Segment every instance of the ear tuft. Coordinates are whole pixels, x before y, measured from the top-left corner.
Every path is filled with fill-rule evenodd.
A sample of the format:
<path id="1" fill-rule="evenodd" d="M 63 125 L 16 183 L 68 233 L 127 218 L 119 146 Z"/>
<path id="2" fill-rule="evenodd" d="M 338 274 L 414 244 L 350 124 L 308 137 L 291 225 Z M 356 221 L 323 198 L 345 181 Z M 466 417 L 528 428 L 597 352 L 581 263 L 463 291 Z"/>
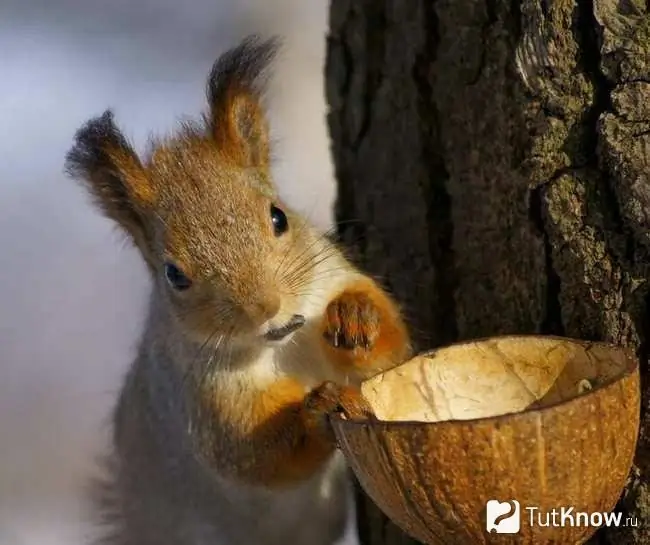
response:
<path id="1" fill-rule="evenodd" d="M 270 67 L 280 47 L 280 42 L 276 37 L 263 41 L 255 36 L 249 36 L 238 46 L 228 51 L 217 60 L 212 69 L 208 81 L 207 94 L 210 107 L 209 126 L 210 133 L 224 154 L 242 167 L 267 167 L 270 160 L 268 124 L 264 110 L 263 101 L 267 86 Z"/>
<path id="2" fill-rule="evenodd" d="M 153 189 L 135 152 L 114 123 L 112 111 L 108 110 L 101 116 L 91 119 L 76 132 L 73 146 L 66 156 L 65 167 L 68 174 L 82 182 L 105 215 L 119 224 L 131 237 L 147 259 L 149 251 L 144 218 L 144 212 L 154 199 Z"/>
<path id="3" fill-rule="evenodd" d="M 101 200 L 102 196 L 123 200 L 134 200 L 133 204 L 143 205 L 152 201 L 154 196 L 151 186 L 148 182 L 139 159 L 131 146 L 115 124 L 112 111 L 106 110 L 101 116 L 91 119 L 77 131 L 73 148 L 68 153 L 66 159 L 66 170 L 71 176 L 86 181 L 90 186 L 91 191 Z"/>

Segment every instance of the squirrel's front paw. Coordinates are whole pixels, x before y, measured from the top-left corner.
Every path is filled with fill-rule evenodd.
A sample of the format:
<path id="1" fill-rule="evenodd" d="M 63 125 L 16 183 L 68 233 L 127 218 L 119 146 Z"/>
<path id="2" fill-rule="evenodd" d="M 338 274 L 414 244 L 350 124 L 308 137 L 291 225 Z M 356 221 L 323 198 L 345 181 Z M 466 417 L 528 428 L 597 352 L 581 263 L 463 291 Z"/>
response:
<path id="1" fill-rule="evenodd" d="M 331 381 L 326 381 L 314 389 L 304 398 L 303 406 L 309 427 L 325 434 L 329 441 L 335 441 L 329 422 L 329 417 L 334 414 L 340 414 L 349 419 L 365 419 L 373 417 L 373 411 L 359 390 L 351 387 L 337 384 Z"/>
<path id="2" fill-rule="evenodd" d="M 359 291 L 345 291 L 330 303 L 327 308 L 323 334 L 326 340 L 335 348 L 341 348 L 347 350 L 353 350 L 359 348 L 367 351 L 373 348 L 379 336 L 381 327 L 381 316 L 379 310 L 367 293 Z"/>
<path id="3" fill-rule="evenodd" d="M 379 371 L 398 363 L 407 356 L 409 349 L 408 334 L 395 305 L 375 284 L 365 284 L 358 287 L 347 289 L 329 303 L 324 314 L 323 329 L 323 337 L 327 350 L 335 362 L 345 369 L 372 370 Z"/>

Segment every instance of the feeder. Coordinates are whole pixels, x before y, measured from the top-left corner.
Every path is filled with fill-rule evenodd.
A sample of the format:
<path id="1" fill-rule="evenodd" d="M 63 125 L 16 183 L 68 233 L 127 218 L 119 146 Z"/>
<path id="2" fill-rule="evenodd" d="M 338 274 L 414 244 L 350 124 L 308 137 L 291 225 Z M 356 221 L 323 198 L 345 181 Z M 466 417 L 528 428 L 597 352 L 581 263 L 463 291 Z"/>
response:
<path id="1" fill-rule="evenodd" d="M 457 344 L 425 353 L 362 383 L 362 392 L 377 418 L 353 420 L 338 414 L 331 417 L 338 444 L 367 495 L 397 524 L 417 540 L 429 545 L 583 543 L 596 531 L 600 513 L 610 513 L 622 492 L 633 460 L 639 427 L 640 401 L 638 361 L 631 350 L 607 344 L 543 336 L 505 336 Z M 574 516 L 560 519 L 562 507 Z"/>

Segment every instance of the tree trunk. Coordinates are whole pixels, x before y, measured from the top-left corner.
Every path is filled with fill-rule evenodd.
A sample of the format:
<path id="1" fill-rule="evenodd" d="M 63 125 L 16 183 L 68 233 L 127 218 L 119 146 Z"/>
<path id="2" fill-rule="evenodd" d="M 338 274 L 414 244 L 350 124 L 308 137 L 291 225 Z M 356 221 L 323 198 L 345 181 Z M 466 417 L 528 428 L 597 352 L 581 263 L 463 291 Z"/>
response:
<path id="1" fill-rule="evenodd" d="M 650 4 L 643 0 L 434 0 L 332 0 L 327 61 L 327 95 L 330 106 L 329 123 L 338 182 L 337 220 L 342 241 L 352 248 L 362 267 L 381 278 L 405 307 L 419 350 L 469 338 L 510 333 L 543 333 L 619 343 L 638 348 L 644 379 L 642 426 L 634 469 L 619 507 L 646 522 L 644 529 L 599 532 L 593 541 L 615 544 L 650 543 L 650 388 L 646 387 L 647 359 L 650 342 Z M 364 545 L 414 544 L 389 522 L 370 501 L 362 498 L 359 520 Z"/>

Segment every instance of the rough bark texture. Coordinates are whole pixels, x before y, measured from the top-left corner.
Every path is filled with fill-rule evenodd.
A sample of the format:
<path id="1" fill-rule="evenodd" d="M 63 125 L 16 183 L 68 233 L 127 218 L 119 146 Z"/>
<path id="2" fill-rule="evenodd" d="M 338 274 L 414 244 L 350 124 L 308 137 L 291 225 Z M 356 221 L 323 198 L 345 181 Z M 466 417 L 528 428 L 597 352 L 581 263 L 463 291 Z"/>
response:
<path id="1" fill-rule="evenodd" d="M 353 248 L 361 266 L 384 280 L 405 306 L 420 349 L 485 335 L 537 332 L 619 343 L 637 348 L 645 379 L 650 341 L 650 20 L 650 0 L 332 0 L 327 70 L 330 131 L 339 186 L 337 213 L 342 240 Z M 619 507 L 645 521 L 645 529 L 598 532 L 595 543 L 650 544 L 650 387 L 644 386 L 643 415 L 636 464 Z M 366 500 L 360 510 L 360 527 L 365 545 L 413 544 Z"/>

